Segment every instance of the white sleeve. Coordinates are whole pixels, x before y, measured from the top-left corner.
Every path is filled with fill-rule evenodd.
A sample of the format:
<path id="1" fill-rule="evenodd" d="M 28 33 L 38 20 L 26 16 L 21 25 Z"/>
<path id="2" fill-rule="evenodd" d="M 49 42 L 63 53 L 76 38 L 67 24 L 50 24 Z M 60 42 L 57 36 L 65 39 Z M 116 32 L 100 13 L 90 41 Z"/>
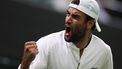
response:
<path id="1" fill-rule="evenodd" d="M 21 63 L 18 67 L 18 69 L 20 69 Z"/>
<path id="2" fill-rule="evenodd" d="M 31 64 L 29 68 L 30 69 L 47 69 L 47 64 L 48 58 L 49 50 L 48 46 L 49 48 L 49 43 L 44 40 L 41 39 L 37 41 L 38 50 L 39 52 L 36 56 L 34 60 Z"/>
<path id="3" fill-rule="evenodd" d="M 110 46 L 107 52 L 106 51 L 106 56 L 105 63 L 103 67 L 103 69 L 113 69 L 113 58 Z"/>
<path id="4" fill-rule="evenodd" d="M 41 39 L 37 41 L 37 46 L 39 53 L 37 54 L 35 58 L 30 65 L 29 69 L 47 69 L 48 53 L 48 48 L 49 50 L 48 46 L 49 48 L 49 43 L 46 43 L 46 41 Z M 19 69 L 20 69 L 21 63 L 18 68 Z"/>

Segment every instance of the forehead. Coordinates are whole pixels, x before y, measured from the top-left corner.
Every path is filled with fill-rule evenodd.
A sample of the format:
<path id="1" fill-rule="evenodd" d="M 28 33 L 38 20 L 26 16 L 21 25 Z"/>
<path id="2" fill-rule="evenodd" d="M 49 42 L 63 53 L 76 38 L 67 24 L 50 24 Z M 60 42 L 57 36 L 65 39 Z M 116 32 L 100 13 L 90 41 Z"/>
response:
<path id="1" fill-rule="evenodd" d="M 70 6 L 67 10 L 68 12 L 81 15 L 85 15 L 83 12 L 75 8 L 71 7 Z"/>

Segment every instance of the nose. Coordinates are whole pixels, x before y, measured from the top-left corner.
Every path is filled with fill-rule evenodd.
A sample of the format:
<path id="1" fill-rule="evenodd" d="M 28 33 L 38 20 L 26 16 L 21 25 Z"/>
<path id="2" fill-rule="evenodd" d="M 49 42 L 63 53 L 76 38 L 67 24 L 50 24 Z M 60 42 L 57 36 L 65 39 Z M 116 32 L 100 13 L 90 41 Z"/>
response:
<path id="1" fill-rule="evenodd" d="M 71 16 L 67 16 L 66 19 L 66 23 L 70 25 L 71 23 L 72 25 L 72 21 L 73 21 Z"/>

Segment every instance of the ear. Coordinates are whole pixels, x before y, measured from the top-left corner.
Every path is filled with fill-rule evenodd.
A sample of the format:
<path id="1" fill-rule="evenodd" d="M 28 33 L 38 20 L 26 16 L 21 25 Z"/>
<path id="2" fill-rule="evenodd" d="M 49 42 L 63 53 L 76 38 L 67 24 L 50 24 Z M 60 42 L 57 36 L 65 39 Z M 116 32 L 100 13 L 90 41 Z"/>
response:
<path id="1" fill-rule="evenodd" d="M 91 20 L 89 21 L 88 21 L 87 25 L 87 29 L 91 30 L 95 23 L 95 20 Z"/>

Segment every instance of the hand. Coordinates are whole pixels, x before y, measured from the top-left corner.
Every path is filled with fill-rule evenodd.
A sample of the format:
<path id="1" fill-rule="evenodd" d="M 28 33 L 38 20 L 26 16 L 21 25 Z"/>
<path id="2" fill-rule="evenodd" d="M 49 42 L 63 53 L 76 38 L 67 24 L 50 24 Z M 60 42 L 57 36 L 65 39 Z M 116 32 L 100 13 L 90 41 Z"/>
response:
<path id="1" fill-rule="evenodd" d="M 24 51 L 23 58 L 21 64 L 21 69 L 28 69 L 30 64 L 35 58 L 38 52 L 37 46 L 35 41 L 27 41 L 29 42 L 25 42 Z"/>

